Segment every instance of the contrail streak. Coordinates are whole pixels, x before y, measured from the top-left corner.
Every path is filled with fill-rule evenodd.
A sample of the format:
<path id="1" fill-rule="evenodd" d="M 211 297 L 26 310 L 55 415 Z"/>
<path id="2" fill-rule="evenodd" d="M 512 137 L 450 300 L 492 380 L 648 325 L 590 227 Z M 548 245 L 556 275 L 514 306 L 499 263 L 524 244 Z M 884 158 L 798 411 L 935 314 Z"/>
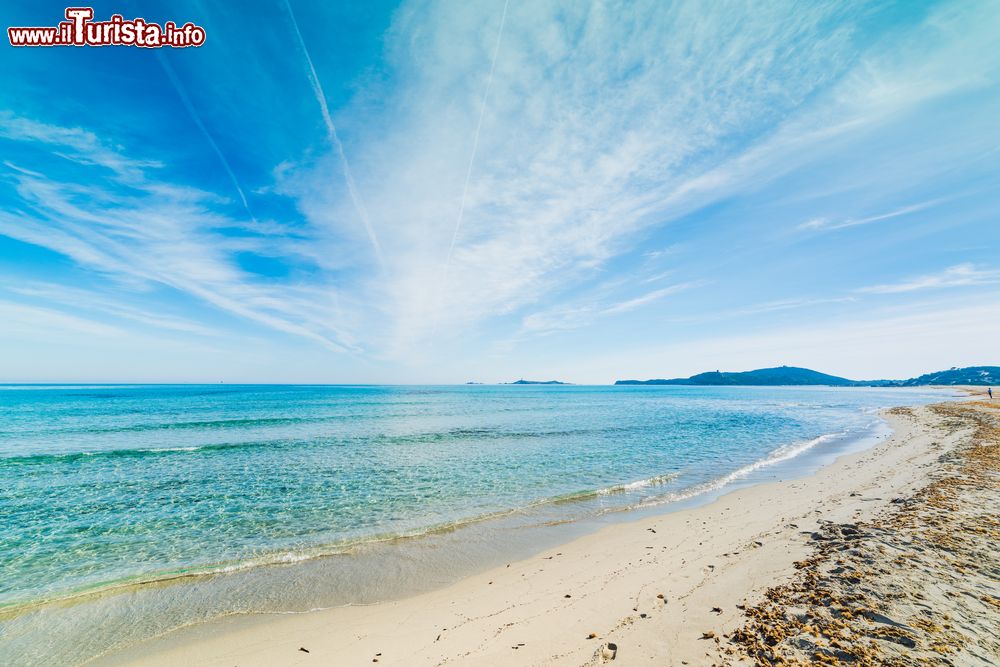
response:
<path id="1" fill-rule="evenodd" d="M 489 73 L 486 87 L 484 92 L 473 144 L 462 194 L 460 206 L 451 242 L 445 264 L 445 277 L 448 270 L 463 220 L 468 191 L 479 142 L 489 94 L 492 84 L 499 50 L 501 43 L 509 1 L 505 0 Z"/>
<path id="2" fill-rule="evenodd" d="M 221 150 L 204 124 L 172 68 L 162 53 L 157 52 L 157 58 L 187 111 L 217 156 L 233 184 L 246 211 L 255 224 L 257 221 L 250 208 L 244 192 L 233 170 Z"/>
<path id="3" fill-rule="evenodd" d="M 285 6 L 291 19 L 292 25 L 308 67 L 310 82 L 321 111 L 331 142 L 336 148 L 341 164 L 349 194 L 355 209 L 362 221 L 380 266 L 384 266 L 381 249 L 362 199 L 358 190 L 346 156 L 328 108 L 325 95 L 289 2 L 285 0 Z"/>
<path id="4" fill-rule="evenodd" d="M 437 332 L 440 322 L 442 305 L 444 300 L 444 293 L 448 284 L 448 275 L 453 254 L 462 225 L 467 199 L 467 195 L 477 152 L 489 94 L 494 76 L 495 68 L 503 33 L 509 0 L 505 0 L 493 53 L 489 74 L 483 96 L 472 148 L 463 189 L 458 213 L 446 259 L 438 279 L 435 302 L 433 313 L 432 338 L 436 337 Z"/>

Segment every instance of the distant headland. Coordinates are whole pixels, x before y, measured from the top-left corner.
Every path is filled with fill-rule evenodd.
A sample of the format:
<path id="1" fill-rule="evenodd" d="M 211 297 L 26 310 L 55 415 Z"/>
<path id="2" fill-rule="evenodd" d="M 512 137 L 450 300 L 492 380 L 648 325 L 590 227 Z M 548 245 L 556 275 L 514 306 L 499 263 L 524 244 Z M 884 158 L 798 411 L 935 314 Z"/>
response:
<path id="1" fill-rule="evenodd" d="M 904 387 L 938 385 L 1000 385 L 1000 366 L 979 366 L 951 369 L 927 374 L 906 380 L 853 380 L 799 367 L 782 366 L 741 372 L 705 372 L 685 378 L 638 380 L 617 380 L 614 385 L 694 385 L 717 386 L 803 386 L 807 385 L 857 387 Z"/>

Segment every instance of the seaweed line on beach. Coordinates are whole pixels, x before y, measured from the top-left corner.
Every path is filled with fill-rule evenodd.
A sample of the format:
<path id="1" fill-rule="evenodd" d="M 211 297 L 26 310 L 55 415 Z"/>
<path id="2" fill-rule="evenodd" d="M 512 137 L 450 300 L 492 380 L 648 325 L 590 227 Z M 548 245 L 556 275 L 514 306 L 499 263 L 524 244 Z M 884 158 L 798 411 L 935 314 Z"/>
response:
<path id="1" fill-rule="evenodd" d="M 888 509 L 871 522 L 824 524 L 810 536 L 816 545 L 811 555 L 795 564 L 797 572 L 789 583 L 770 588 L 760 603 L 744 608 L 745 624 L 719 644 L 719 660 L 724 664 L 792 665 L 801 664 L 906 665 L 1000 665 L 1000 447 L 1000 404 L 981 401 L 930 406 L 942 429 L 967 433 L 960 447 L 941 456 L 932 475 L 933 481 L 910 497 L 893 499 Z M 900 417 L 915 417 L 908 407 L 892 410 Z"/>

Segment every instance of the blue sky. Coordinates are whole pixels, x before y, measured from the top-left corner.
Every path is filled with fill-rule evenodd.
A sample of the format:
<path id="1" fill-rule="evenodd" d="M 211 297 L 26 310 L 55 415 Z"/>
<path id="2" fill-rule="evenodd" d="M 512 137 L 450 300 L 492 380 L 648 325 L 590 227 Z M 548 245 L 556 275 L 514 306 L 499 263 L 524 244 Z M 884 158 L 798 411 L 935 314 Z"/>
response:
<path id="1" fill-rule="evenodd" d="M 957 365 L 996 364 L 1000 310 L 1000 2 L 757 3 L 565 2 L 273 2 L 95 2 L 98 20 L 115 13 L 206 27 L 207 43 L 193 49 L 69 48 L 0 50 L 0 381 L 455 382 L 530 378 L 598 382 L 790 364 L 858 378 L 904 377 Z M 35 1 L 4 4 L 4 25 L 56 25 L 65 5 Z"/>

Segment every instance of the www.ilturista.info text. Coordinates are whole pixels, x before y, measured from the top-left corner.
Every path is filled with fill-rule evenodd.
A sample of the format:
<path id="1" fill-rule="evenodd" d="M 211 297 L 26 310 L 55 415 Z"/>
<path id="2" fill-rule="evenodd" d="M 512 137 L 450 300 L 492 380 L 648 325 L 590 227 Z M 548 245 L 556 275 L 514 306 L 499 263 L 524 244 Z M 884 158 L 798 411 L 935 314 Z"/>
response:
<path id="1" fill-rule="evenodd" d="M 178 48 L 202 46 L 206 39 L 205 29 L 190 22 L 179 27 L 173 20 L 161 25 L 137 17 L 127 21 L 122 15 L 114 14 L 106 21 L 93 21 L 94 9 L 87 7 L 72 7 L 65 10 L 66 21 L 61 21 L 56 27 L 8 27 L 8 36 L 11 45 L 17 47 L 72 46 L 134 46 L 146 48 L 173 47 Z"/>

